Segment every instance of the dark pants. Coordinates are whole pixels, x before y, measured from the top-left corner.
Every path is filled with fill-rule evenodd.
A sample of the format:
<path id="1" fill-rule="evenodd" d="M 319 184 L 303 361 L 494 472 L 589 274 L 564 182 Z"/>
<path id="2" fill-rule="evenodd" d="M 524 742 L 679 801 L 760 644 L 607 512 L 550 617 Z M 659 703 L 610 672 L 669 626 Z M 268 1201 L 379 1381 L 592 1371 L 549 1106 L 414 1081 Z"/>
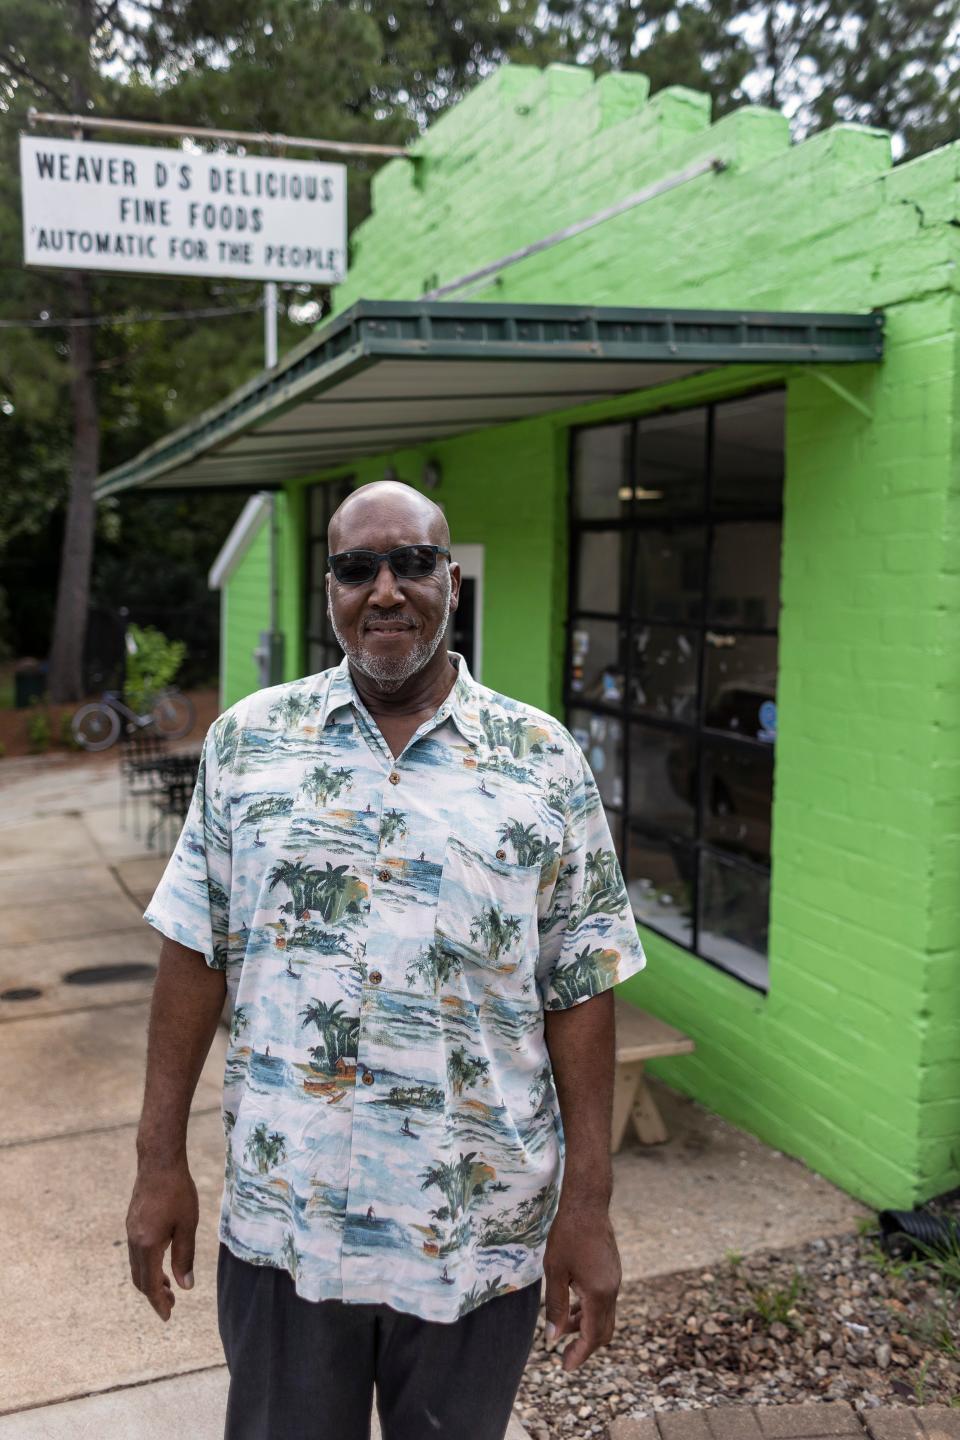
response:
<path id="1" fill-rule="evenodd" d="M 239 1260 L 221 1243 L 218 1265 L 218 1307 L 220 1331 L 230 1375 L 225 1440 L 369 1440 L 374 1385 L 383 1440 L 502 1440 L 534 1336 L 542 1282 L 485 1302 L 454 1323 L 430 1322 L 380 1304 L 348 1304 L 334 1300 L 311 1302 L 298 1296 L 288 1272 Z"/>

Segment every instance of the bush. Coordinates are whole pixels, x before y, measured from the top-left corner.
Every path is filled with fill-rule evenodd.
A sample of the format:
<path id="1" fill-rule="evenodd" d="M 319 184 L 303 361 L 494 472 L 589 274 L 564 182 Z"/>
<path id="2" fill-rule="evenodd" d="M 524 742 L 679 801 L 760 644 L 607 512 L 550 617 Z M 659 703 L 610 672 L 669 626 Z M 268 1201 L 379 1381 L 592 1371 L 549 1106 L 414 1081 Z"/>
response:
<path id="1" fill-rule="evenodd" d="M 30 749 L 34 753 L 44 753 L 48 748 L 50 743 L 52 730 L 49 715 L 44 711 L 39 709 L 30 715 L 27 721 L 27 733 Z"/>
<path id="2" fill-rule="evenodd" d="M 186 645 L 181 641 L 171 641 L 154 627 L 140 627 L 131 623 L 127 633 L 127 650 L 124 698 L 127 704 L 139 714 L 146 713 L 150 708 L 156 695 L 172 683 L 186 655 Z"/>
<path id="3" fill-rule="evenodd" d="M 60 743 L 72 750 L 77 750 L 81 748 L 74 736 L 72 728 L 72 721 L 73 717 L 69 712 L 65 712 L 61 715 L 60 722 L 60 734 L 59 732 Z"/>

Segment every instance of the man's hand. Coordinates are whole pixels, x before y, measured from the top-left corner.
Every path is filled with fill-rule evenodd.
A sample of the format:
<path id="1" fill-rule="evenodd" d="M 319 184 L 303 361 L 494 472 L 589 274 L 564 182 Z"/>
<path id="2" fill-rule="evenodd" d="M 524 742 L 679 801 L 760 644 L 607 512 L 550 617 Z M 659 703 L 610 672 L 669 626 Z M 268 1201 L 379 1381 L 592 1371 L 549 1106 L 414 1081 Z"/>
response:
<path id="1" fill-rule="evenodd" d="M 563 1335 L 578 1332 L 577 1338 L 568 1344 L 563 1353 L 562 1368 L 566 1371 L 576 1370 L 599 1346 L 609 1344 L 614 1332 L 616 1300 L 621 1280 L 620 1259 L 607 1207 L 564 1206 L 563 1199 L 549 1233 L 544 1258 L 546 1284 L 545 1303 L 547 1326 L 547 1343 L 550 1348 Z M 571 1305 L 569 1292 L 572 1287 L 577 1298 Z"/>
<path id="2" fill-rule="evenodd" d="M 133 1283 L 145 1296 L 163 1321 L 168 1321 L 176 1299 L 170 1281 L 163 1269 L 163 1256 L 171 1244 L 171 1263 L 174 1277 L 181 1289 L 192 1289 L 195 1238 L 199 1214 L 197 1191 L 185 1159 L 176 1165 L 159 1167 L 140 1165 L 127 1216 L 128 1250 Z"/>

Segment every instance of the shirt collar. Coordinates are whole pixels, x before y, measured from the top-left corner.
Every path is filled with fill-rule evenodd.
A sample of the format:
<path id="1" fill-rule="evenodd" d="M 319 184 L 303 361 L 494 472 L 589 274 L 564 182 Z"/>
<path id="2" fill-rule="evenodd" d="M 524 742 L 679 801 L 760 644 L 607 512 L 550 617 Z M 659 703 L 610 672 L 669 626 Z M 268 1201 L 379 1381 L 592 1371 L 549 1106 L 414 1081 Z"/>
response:
<path id="1" fill-rule="evenodd" d="M 457 652 L 447 651 L 457 667 L 457 680 L 440 708 L 440 713 L 450 716 L 463 736 L 471 745 L 479 746 L 482 734 L 479 718 L 479 695 L 477 685 L 469 671 L 465 658 Z M 331 672 L 320 718 L 320 727 L 324 728 L 334 710 L 359 701 L 346 656 Z"/>

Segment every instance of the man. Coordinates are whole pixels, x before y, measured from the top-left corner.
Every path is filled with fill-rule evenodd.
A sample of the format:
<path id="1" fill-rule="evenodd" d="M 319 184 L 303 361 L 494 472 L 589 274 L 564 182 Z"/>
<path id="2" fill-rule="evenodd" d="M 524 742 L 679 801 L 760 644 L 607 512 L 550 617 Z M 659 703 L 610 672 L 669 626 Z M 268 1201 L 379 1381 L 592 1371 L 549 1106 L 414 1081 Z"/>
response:
<path id="1" fill-rule="evenodd" d="M 151 1014 L 138 1175 L 127 1224 L 133 1281 L 165 1321 L 175 1300 L 162 1260 L 168 1244 L 177 1285 L 191 1289 L 197 1201 L 184 1150 L 190 1101 L 228 990 L 234 1007 L 223 1095 L 227 1153 L 218 1268 L 218 1313 L 230 1375 L 227 1440 L 366 1440 L 374 1392 L 385 1440 L 502 1440 L 531 1345 L 545 1272 L 548 1344 L 571 1334 L 562 1365 L 570 1371 L 612 1336 L 620 1263 L 608 1215 L 614 1030 L 612 987 L 645 964 L 593 776 L 568 732 L 551 716 L 480 686 L 441 641 L 461 585 L 442 511 L 410 486 L 383 481 L 352 492 L 329 524 L 328 609 L 345 661 L 319 675 L 259 692 L 233 706 L 210 728 L 188 821 L 145 917 L 164 937 Z"/>

